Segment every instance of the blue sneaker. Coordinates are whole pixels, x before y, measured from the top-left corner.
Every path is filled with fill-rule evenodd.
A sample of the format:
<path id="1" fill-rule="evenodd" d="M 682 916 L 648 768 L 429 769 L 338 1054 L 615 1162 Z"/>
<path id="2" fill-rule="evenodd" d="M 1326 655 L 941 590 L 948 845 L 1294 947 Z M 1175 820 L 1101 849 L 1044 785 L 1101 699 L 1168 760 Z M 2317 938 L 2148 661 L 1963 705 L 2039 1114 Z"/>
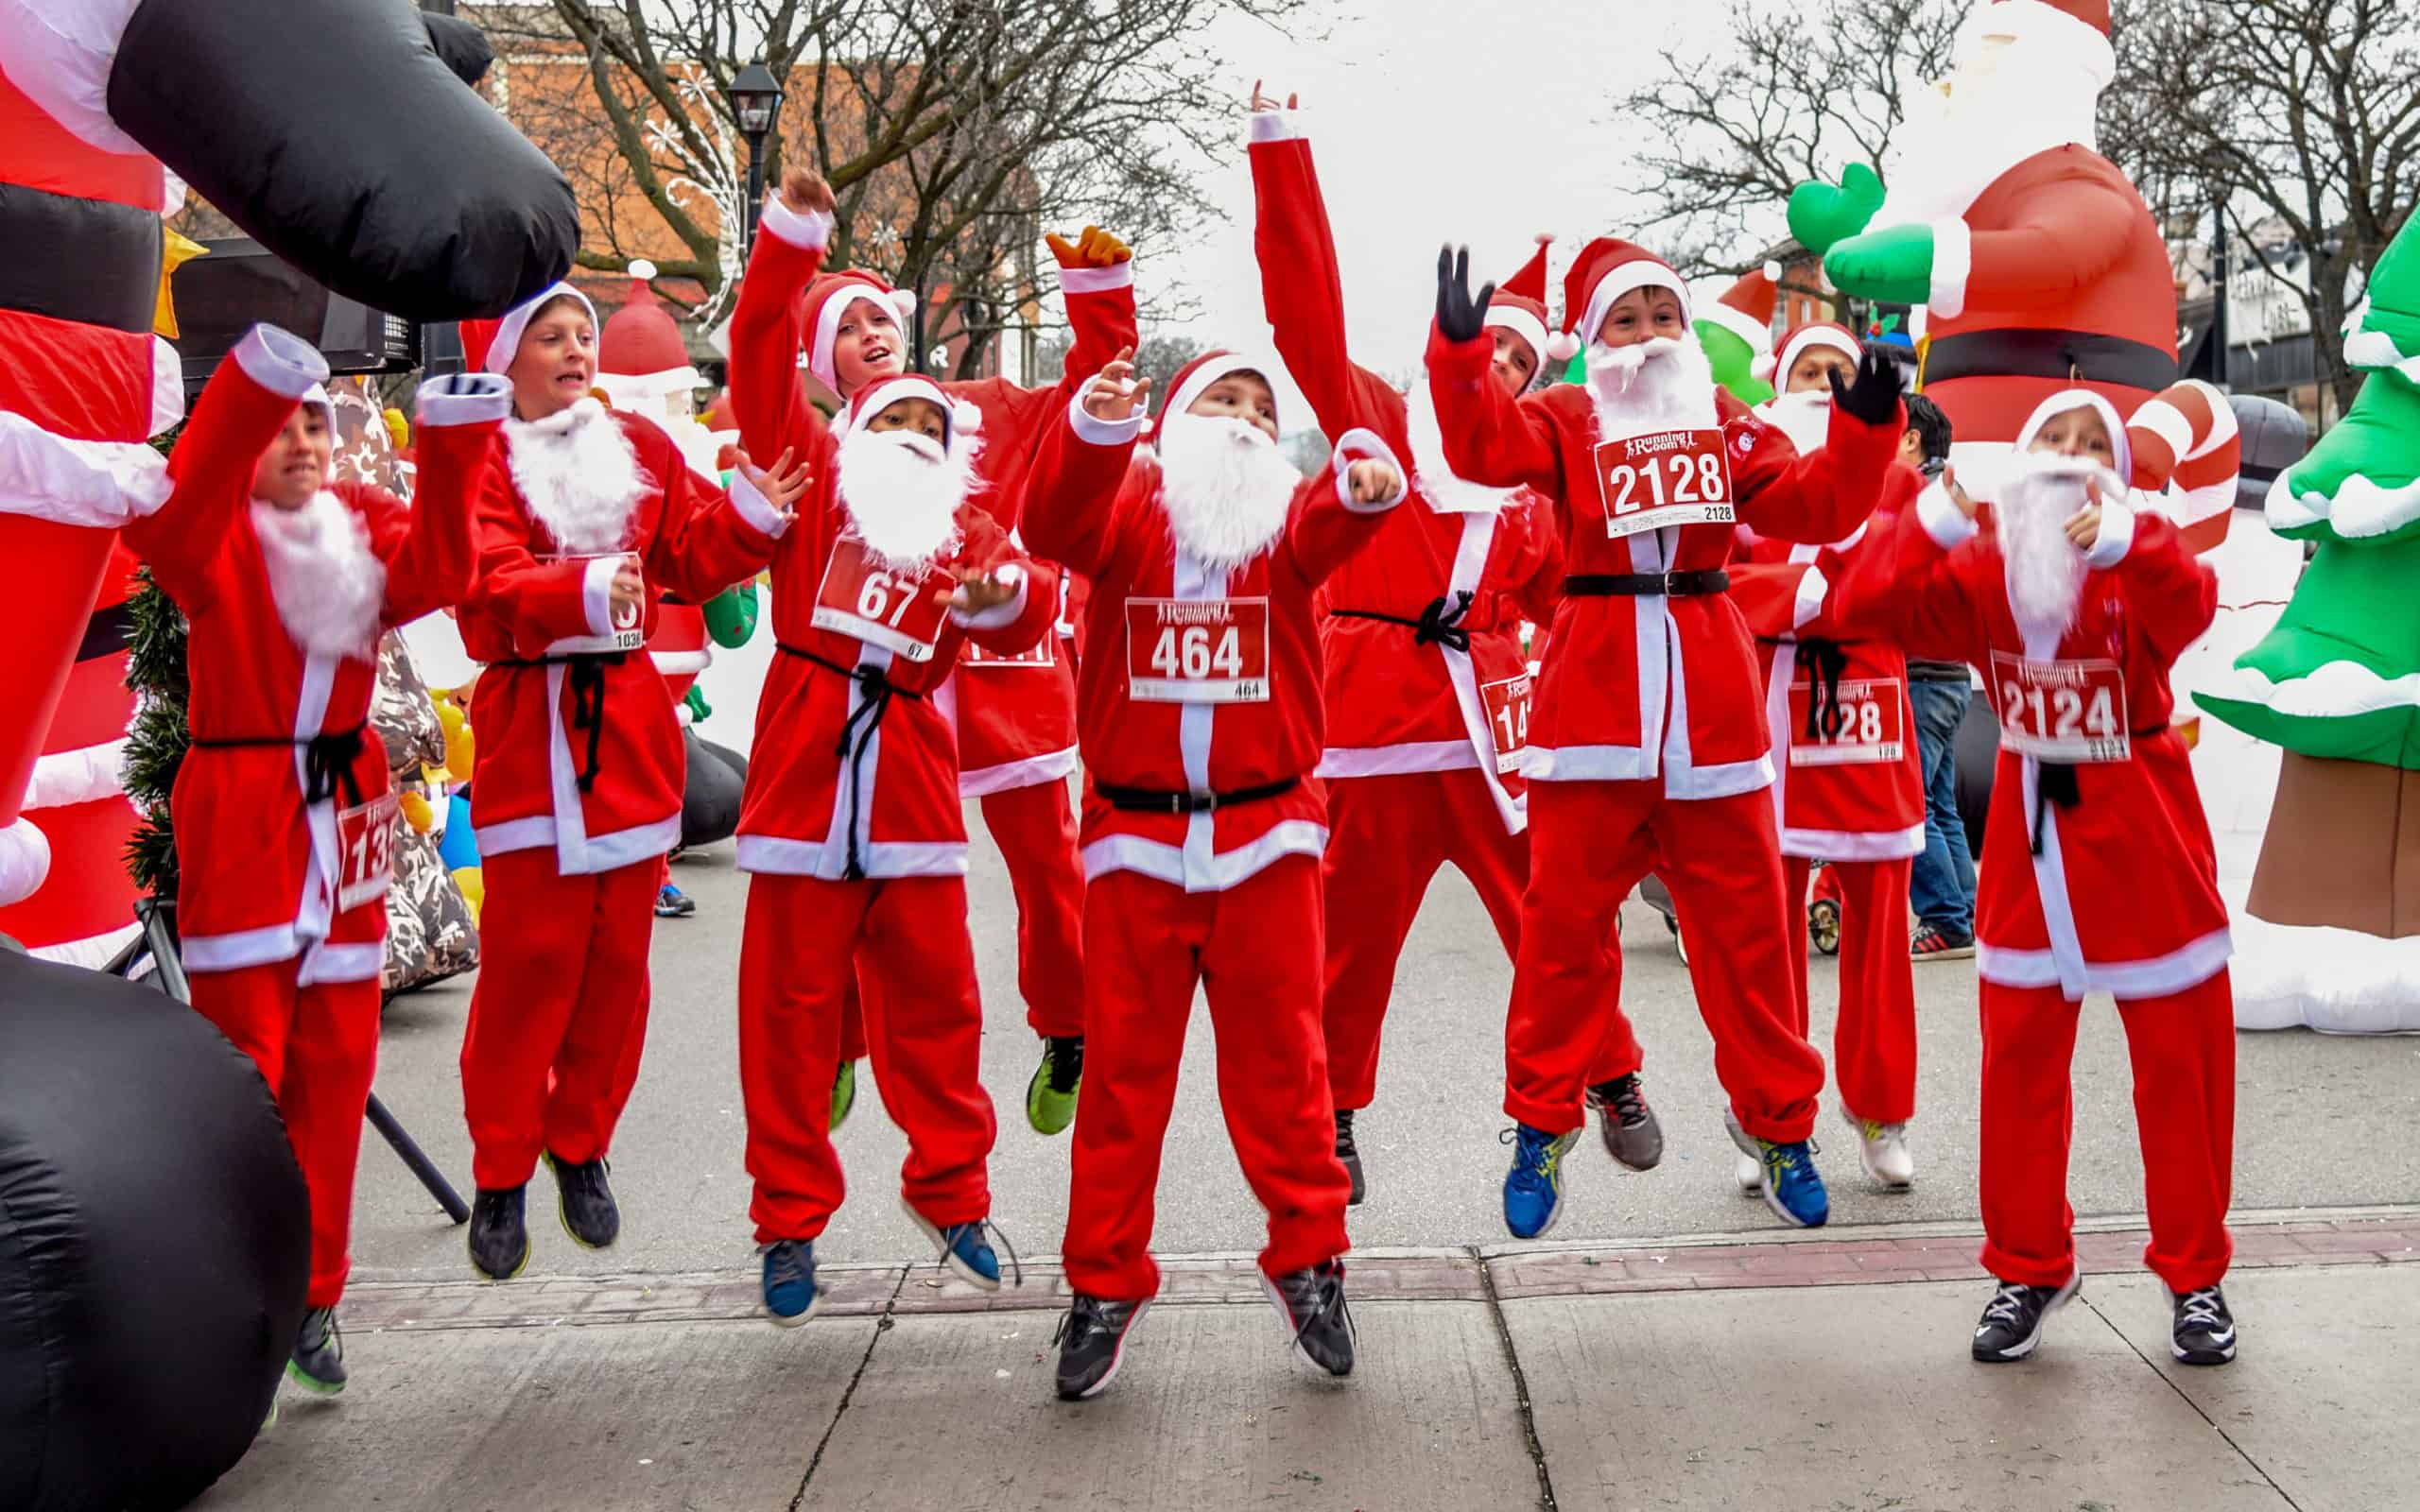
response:
<path id="1" fill-rule="evenodd" d="M 1726 1109 L 1724 1122 L 1737 1147 L 1758 1162 L 1761 1197 L 1777 1215 L 1794 1226 L 1811 1228 L 1824 1226 L 1828 1218 L 1828 1195 L 1812 1160 L 1818 1147 L 1809 1140 L 1779 1143 L 1754 1137 L 1742 1129 L 1733 1113 Z"/>
<path id="2" fill-rule="evenodd" d="M 984 1218 L 943 1226 L 936 1225 L 903 1200 L 903 1210 L 936 1246 L 940 1263 L 965 1282 L 986 1292 L 999 1291 L 1002 1274 L 999 1260 L 986 1234 L 999 1232 Z M 1022 1286 L 1021 1265 L 1016 1279 Z"/>
<path id="3" fill-rule="evenodd" d="M 804 1323 L 814 1314 L 823 1294 L 817 1284 L 812 1242 L 784 1240 L 763 1246 L 762 1295 L 766 1314 L 776 1326 L 794 1327 Z"/>
<path id="4" fill-rule="evenodd" d="M 1535 1239 L 1548 1231 L 1559 1214 L 1564 1191 L 1560 1160 L 1579 1137 L 1577 1129 L 1556 1137 L 1526 1125 L 1518 1125 L 1501 1134 L 1499 1142 L 1514 1145 L 1513 1161 L 1503 1184 L 1503 1210 L 1509 1231 L 1517 1239 Z"/>

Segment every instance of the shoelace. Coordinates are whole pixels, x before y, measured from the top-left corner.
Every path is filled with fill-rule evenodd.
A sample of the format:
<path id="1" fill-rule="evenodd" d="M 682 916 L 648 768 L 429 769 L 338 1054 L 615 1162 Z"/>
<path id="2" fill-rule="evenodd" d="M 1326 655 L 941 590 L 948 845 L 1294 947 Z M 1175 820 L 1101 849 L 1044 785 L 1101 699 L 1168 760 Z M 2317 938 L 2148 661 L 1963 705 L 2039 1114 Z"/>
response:
<path id="1" fill-rule="evenodd" d="M 2180 1324 L 2198 1325 L 2215 1330 L 2224 1329 L 2226 1322 L 2222 1313 L 2222 1295 L 2218 1287 L 2210 1287 L 2197 1290 L 2186 1295 L 2180 1304 Z"/>
<path id="2" fill-rule="evenodd" d="M 1083 1063 L 1084 1042 L 1081 1037 L 1063 1037 L 1050 1040 L 1048 1050 L 1050 1066 L 1047 1081 L 1051 1092 L 1063 1095 L 1075 1090 L 1080 1078 Z"/>
<path id="3" fill-rule="evenodd" d="M 2014 1323 L 2020 1320 L 2032 1287 L 2015 1283 L 2002 1283 L 1995 1297 L 1984 1311 L 1983 1318 L 1985 1325 L 1996 1322 Z"/>
<path id="4" fill-rule="evenodd" d="M 1500 1132 L 1499 1143 L 1515 1145 L 1515 1166 L 1509 1179 L 1528 1189 L 1535 1189 L 1547 1185 L 1556 1157 L 1555 1138 L 1519 1125 Z"/>
<path id="5" fill-rule="evenodd" d="M 1104 1304 L 1092 1297 L 1078 1297 L 1067 1313 L 1062 1315 L 1053 1335 L 1053 1346 L 1065 1345 L 1072 1338 L 1078 1347 L 1081 1347 L 1091 1334 L 1111 1332 Z"/>
<path id="6" fill-rule="evenodd" d="M 1335 1150 L 1339 1158 L 1357 1153 L 1354 1126 L 1357 1109 L 1338 1109 L 1335 1114 L 1336 1135 Z"/>
<path id="7" fill-rule="evenodd" d="M 1625 1127 L 1635 1127 L 1645 1123 L 1651 1114 L 1636 1077 L 1631 1076 L 1617 1081 L 1606 1101 L 1616 1113 L 1620 1124 Z"/>
<path id="8" fill-rule="evenodd" d="M 1015 1285 L 1021 1288 L 1023 1284 L 1021 1263 L 1015 1248 L 1005 1233 L 989 1217 L 951 1226 L 942 1230 L 942 1237 L 948 1248 L 955 1250 L 958 1238 L 971 1231 L 978 1242 L 987 1234 L 995 1242 L 998 1248 L 1006 1250 L 1009 1256 Z M 937 1258 L 937 1268 L 942 1267 L 944 1262 Z"/>
<path id="9" fill-rule="evenodd" d="M 796 1242 L 785 1241 L 770 1246 L 766 1252 L 768 1261 L 767 1283 L 769 1288 L 791 1282 L 809 1283 L 810 1278 L 800 1246 Z"/>
<path id="10" fill-rule="evenodd" d="M 1905 1124 L 1890 1124 L 1870 1120 L 1860 1120 L 1862 1136 L 1866 1142 L 1872 1143 L 1903 1131 Z"/>
<path id="11" fill-rule="evenodd" d="M 326 1313 L 323 1346 L 330 1350 L 339 1363 L 344 1359 L 343 1342 L 340 1328 L 333 1309 L 329 1309 Z"/>

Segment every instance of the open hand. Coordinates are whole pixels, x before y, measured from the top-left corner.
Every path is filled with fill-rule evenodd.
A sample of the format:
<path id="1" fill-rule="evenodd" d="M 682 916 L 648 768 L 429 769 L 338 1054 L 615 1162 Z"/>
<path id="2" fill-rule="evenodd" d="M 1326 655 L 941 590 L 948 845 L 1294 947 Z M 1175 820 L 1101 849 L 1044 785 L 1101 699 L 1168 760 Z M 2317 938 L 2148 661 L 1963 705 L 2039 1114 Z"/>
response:
<path id="1" fill-rule="evenodd" d="M 1396 471 L 1383 460 L 1366 459 L 1351 463 L 1347 472 L 1348 490 L 1355 503 L 1377 504 L 1401 490 L 1402 481 Z"/>
<path id="2" fill-rule="evenodd" d="M 1901 391 L 1898 364 L 1870 348 L 1861 352 L 1854 383 L 1844 386 L 1839 369 L 1833 369 L 1828 375 L 1836 407 L 1870 426 L 1892 424 L 1898 420 Z"/>
<path id="3" fill-rule="evenodd" d="M 804 494 L 810 481 L 809 471 L 804 458 L 794 459 L 794 449 L 786 448 L 769 471 L 756 466 L 744 451 L 737 454 L 735 460 L 736 469 L 786 522 L 795 520 L 795 502 Z"/>
<path id="4" fill-rule="evenodd" d="M 1115 235 L 1097 226 L 1088 225 L 1072 240 L 1053 232 L 1045 238 L 1060 266 L 1071 268 L 1106 268 L 1132 260 L 1132 249 Z"/>
<path id="5" fill-rule="evenodd" d="M 2101 524 L 2103 500 L 2097 480 L 2087 480 L 2085 487 L 2087 503 L 2066 521 L 2064 526 L 2066 536 L 2080 552 L 2090 552 L 2098 541 Z"/>
<path id="6" fill-rule="evenodd" d="M 1249 108 L 1251 113 L 1259 113 L 1274 112 L 1281 110 L 1290 111 L 1298 109 L 1298 95 L 1289 93 L 1282 108 L 1274 98 L 1264 94 L 1262 91 L 1262 81 L 1256 79 L 1253 84 Z"/>
<path id="7" fill-rule="evenodd" d="M 948 607 L 963 615 L 972 615 L 1010 603 L 1016 597 L 1021 582 L 1019 577 L 1003 578 L 996 571 L 953 567 L 948 569 L 959 584 L 957 590 L 946 596 Z"/>
<path id="8" fill-rule="evenodd" d="M 1102 370 L 1087 389 L 1082 404 L 1085 412 L 1094 419 L 1109 423 L 1129 420 L 1144 407 L 1151 384 L 1148 378 L 1137 379 L 1132 362 L 1133 348 L 1128 345 Z"/>
<path id="9" fill-rule="evenodd" d="M 804 166 L 792 165 L 785 170 L 778 195 L 786 208 L 801 215 L 830 214 L 835 210 L 837 202 L 831 188 L 821 176 Z"/>
<path id="10" fill-rule="evenodd" d="M 1941 475 L 1942 486 L 1953 504 L 1968 521 L 1972 522 L 1978 518 L 1978 507 L 1955 478 L 1954 469 L 1945 466 Z"/>
<path id="11" fill-rule="evenodd" d="M 1492 282 L 1483 285 L 1475 298 L 1469 291 L 1469 254 L 1466 247 L 1458 250 L 1449 246 L 1441 248 L 1438 265 L 1438 298 L 1436 322 L 1439 330 L 1449 341 L 1461 342 L 1476 339 L 1483 334 L 1485 314 L 1496 287 Z"/>

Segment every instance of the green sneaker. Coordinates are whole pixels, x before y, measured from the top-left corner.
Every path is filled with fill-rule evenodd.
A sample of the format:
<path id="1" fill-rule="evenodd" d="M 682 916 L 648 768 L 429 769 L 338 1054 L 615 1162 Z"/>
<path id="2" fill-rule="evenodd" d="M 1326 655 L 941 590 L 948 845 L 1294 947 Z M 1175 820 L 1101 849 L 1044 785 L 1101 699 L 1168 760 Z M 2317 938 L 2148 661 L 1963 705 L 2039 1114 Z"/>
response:
<path id="1" fill-rule="evenodd" d="M 1075 1119 L 1082 1071 L 1084 1040 L 1080 1037 L 1046 1037 L 1042 1058 L 1028 1085 L 1026 1107 L 1029 1125 L 1036 1132 L 1050 1137 L 1065 1130 Z"/>
<path id="2" fill-rule="evenodd" d="M 845 1059 L 839 1063 L 834 1081 L 828 1131 L 837 1133 L 848 1118 L 853 1108 L 856 1092 L 856 1062 Z"/>

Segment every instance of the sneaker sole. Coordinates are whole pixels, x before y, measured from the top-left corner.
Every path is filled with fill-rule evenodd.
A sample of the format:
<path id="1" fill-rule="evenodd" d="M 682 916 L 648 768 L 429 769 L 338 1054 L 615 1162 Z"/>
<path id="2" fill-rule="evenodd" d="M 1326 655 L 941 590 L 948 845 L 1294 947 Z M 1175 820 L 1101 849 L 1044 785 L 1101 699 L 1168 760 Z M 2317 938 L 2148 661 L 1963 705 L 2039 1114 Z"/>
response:
<path id="1" fill-rule="evenodd" d="M 585 1239 L 574 1228 L 568 1217 L 567 1209 L 561 1187 L 561 1172 L 551 1155 L 542 1155 L 542 1159 L 558 1182 L 558 1217 L 566 1234 L 580 1248 L 596 1253 L 612 1247 L 618 1240 L 618 1211 L 615 1237 L 601 1244 Z M 527 1262 L 525 1253 L 524 1265 Z"/>
<path id="2" fill-rule="evenodd" d="M 1559 1221 L 1562 1211 L 1564 1205 L 1564 1194 L 1558 1191 L 1554 1204 L 1546 1221 L 1534 1233 L 1525 1236 L 1512 1229 L 1511 1223 L 1507 1221 L 1507 1231 L 1515 1241 L 1531 1242 L 1542 1240 L 1549 1234 Z"/>
<path id="3" fill-rule="evenodd" d="M 1911 960 L 1917 963 L 1934 961 L 1973 959 L 1976 954 L 1976 948 L 1972 944 L 1962 947 L 1951 947 L 1943 950 L 1911 954 Z"/>
<path id="4" fill-rule="evenodd" d="M 1288 1338 L 1289 1358 L 1301 1367 L 1308 1369 L 1321 1379 L 1333 1380 L 1347 1379 L 1352 1373 L 1353 1362 L 1341 1372 L 1332 1371 L 1310 1357 L 1300 1342 L 1300 1332 L 1294 1326 L 1292 1315 L 1282 1296 L 1265 1272 L 1255 1270 L 1263 1290 L 1276 1312 Z M 1354 1342 L 1357 1364 L 1357 1327 L 1351 1323 L 1348 1310 L 1348 1333 Z"/>
<path id="5" fill-rule="evenodd" d="M 1046 1073 L 1044 1068 L 1038 1067 L 1028 1084 L 1026 1105 L 1026 1111 L 1029 1127 L 1042 1136 L 1053 1137 L 1065 1131 L 1074 1122 L 1077 1109 L 1077 1098 L 1081 1084 L 1080 1076 L 1077 1089 L 1068 1093 L 1069 1103 L 1066 1119 L 1052 1127 L 1046 1120 L 1038 1105 L 1038 1098 L 1047 1094 L 1045 1086 Z"/>
<path id="6" fill-rule="evenodd" d="M 1733 1122 L 1727 1121 L 1727 1128 L 1735 1143 L 1742 1153 L 1759 1160 L 1759 1188 L 1757 1194 L 1768 1209 L 1789 1225 L 1798 1228 L 1819 1228 L 1828 1221 L 1828 1209 L 1824 1218 L 1810 1221 L 1792 1213 L 1779 1199 L 1770 1183 L 1770 1178 L 1764 1168 L 1761 1151 L 1755 1147 L 1755 1141 Z"/>
<path id="7" fill-rule="evenodd" d="M 986 1278 L 975 1271 L 942 1243 L 941 1229 L 921 1214 L 903 1198 L 901 1206 L 903 1211 L 936 1247 L 941 1263 L 958 1278 L 979 1290 L 989 1293 L 996 1293 L 1002 1289 L 1001 1280 L 994 1278 Z"/>
<path id="8" fill-rule="evenodd" d="M 1128 1342 L 1151 1305 L 1148 1301 L 1138 1304 L 1117 1339 L 1109 1367 L 1098 1381 L 1072 1396 L 1061 1390 L 1060 1400 L 1085 1400 L 1096 1397 L 1107 1389 L 1122 1367 Z"/>
<path id="9" fill-rule="evenodd" d="M 475 1255 L 471 1257 L 474 1272 L 484 1281 L 490 1283 L 502 1283 L 518 1278 L 526 1269 L 530 1260 L 534 1246 L 528 1243 L 526 1234 L 524 1247 L 517 1262 L 510 1271 L 501 1276 L 492 1274 L 480 1265 Z"/>
<path id="10" fill-rule="evenodd" d="M 1903 1179 L 1896 1179 L 1878 1170 L 1863 1140 L 1862 1120 L 1841 1108 L 1842 1120 L 1858 1135 L 1860 1163 L 1868 1177 L 1886 1192 L 1906 1192 L 1911 1190 L 1914 1183 L 1914 1175 L 1912 1171 Z"/>
<path id="11" fill-rule="evenodd" d="M 2232 1338 L 2222 1350 L 2188 1350 L 2171 1341 L 2171 1355 L 2180 1363 L 2196 1366 L 2216 1366 L 2231 1363 L 2237 1356 L 2237 1344 Z"/>
<path id="12" fill-rule="evenodd" d="M 2030 1357 L 2038 1348 L 2050 1317 L 2081 1293 L 2081 1275 L 2080 1270 L 2060 1289 L 2044 1308 L 2031 1334 L 2016 1345 L 2006 1349 L 1991 1353 L 1973 1352 L 1973 1358 L 1981 1363 L 2014 1363 Z"/>
<path id="13" fill-rule="evenodd" d="M 824 1296 L 823 1289 L 819 1285 L 815 1290 L 815 1295 L 804 1311 L 793 1316 L 786 1316 L 773 1312 L 770 1307 L 760 1304 L 760 1310 L 770 1323 L 778 1327 L 787 1329 L 801 1326 L 811 1320 L 820 1310 Z"/>
<path id="14" fill-rule="evenodd" d="M 345 1382 L 325 1383 L 302 1370 L 297 1364 L 289 1360 L 285 1373 L 287 1380 L 302 1390 L 322 1397 L 333 1397 L 342 1393 L 347 1385 Z"/>

